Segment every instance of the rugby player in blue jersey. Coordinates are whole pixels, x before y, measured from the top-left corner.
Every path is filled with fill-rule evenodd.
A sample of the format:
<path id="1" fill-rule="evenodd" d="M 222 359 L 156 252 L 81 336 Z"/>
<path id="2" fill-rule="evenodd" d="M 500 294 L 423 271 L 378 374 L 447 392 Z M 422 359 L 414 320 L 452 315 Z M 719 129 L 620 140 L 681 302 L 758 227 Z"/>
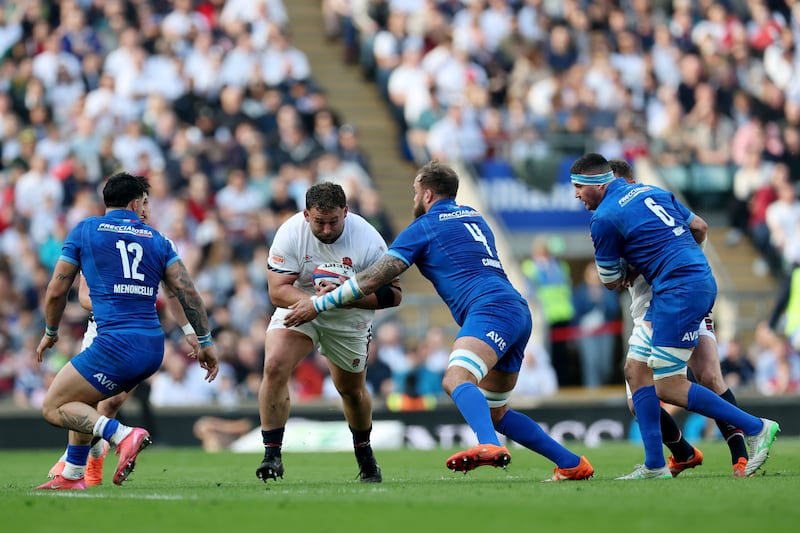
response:
<path id="1" fill-rule="evenodd" d="M 447 459 L 446 466 L 452 470 L 466 472 L 485 465 L 504 467 L 510 462 L 510 452 L 499 441 L 497 432 L 548 458 L 556 465 L 553 476 L 545 481 L 588 479 L 595 471 L 586 458 L 576 455 L 554 440 L 532 419 L 508 407 L 508 400 L 516 383 L 526 345 L 530 339 L 532 320 L 527 302 L 510 283 L 498 257 L 493 233 L 481 215 L 473 208 L 455 202 L 459 184 L 458 176 L 452 169 L 434 160 L 420 169 L 413 182 L 415 219 L 395 240 L 385 255 L 372 265 L 331 292 L 302 299 L 291 306 L 292 312 L 285 317 L 285 324 L 291 327 L 313 320 L 318 314 L 344 306 L 373 292 L 396 278 L 413 264 L 431 282 L 461 328 L 454 342 L 442 385 L 476 435 L 478 444 Z"/>
<path id="2" fill-rule="evenodd" d="M 776 422 L 748 414 L 701 385 L 689 382 L 686 376 L 687 362 L 698 343 L 700 325 L 713 307 L 717 289 L 709 264 L 687 225 L 693 216 L 671 193 L 650 185 L 628 184 L 623 178 L 616 178 L 607 160 L 601 154 L 589 153 L 577 160 L 570 171 L 576 197 L 593 213 L 590 226 L 597 268 L 601 279 L 607 288 L 615 290 L 627 285 L 629 267 L 639 273 L 652 286 L 652 298 L 643 323 L 644 336 L 649 343 L 649 354 L 646 361 L 627 358 L 624 374 L 632 392 L 632 398 L 645 449 L 645 461 L 630 474 L 617 479 L 672 478 L 663 453 L 660 420 L 660 400 L 680 406 L 742 429 L 746 436 L 750 458 L 746 468 L 746 475 L 754 473 L 766 460 L 779 428 Z"/>
<path id="3" fill-rule="evenodd" d="M 160 368 L 164 350 L 164 335 L 155 308 L 156 293 L 161 280 L 180 301 L 187 318 L 198 335 L 199 353 L 195 354 L 206 373 L 205 380 L 212 381 L 218 373 L 218 364 L 203 303 L 185 267 L 166 237 L 142 222 L 138 217 L 149 186 L 145 178 L 120 172 L 109 178 L 103 190 L 106 213 L 101 217 L 91 217 L 77 224 L 67 237 L 44 298 L 45 332 L 37 348 L 37 360 L 42 363 L 44 352 L 58 342 L 58 328 L 64 312 L 68 293 L 77 275 L 82 272 L 90 291 L 97 324 L 97 336 L 90 346 L 71 359 L 59 372 L 48 390 L 43 403 L 43 416 L 50 424 L 71 430 L 66 465 L 61 474 L 36 489 L 43 490 L 80 490 L 86 488 L 84 473 L 92 438 L 100 437 L 116 445 L 119 458 L 113 479 L 114 484 L 122 484 L 132 471 L 139 453 L 152 442 L 146 429 L 128 427 L 99 414 L 96 407 L 99 402 L 122 391 L 129 391 Z"/>
<path id="4" fill-rule="evenodd" d="M 85 482 L 89 486 L 94 486 L 102 484 L 104 462 L 109 448 L 108 442 L 98 436 L 92 439 L 90 452 L 84 475 Z M 197 337 L 183 310 L 182 304 L 172 293 L 166 290 L 166 307 L 174 318 L 181 326 L 191 350 L 190 355 L 200 352 Z M 78 299 L 80 306 L 89 312 L 87 327 L 82 340 L 81 351 L 89 347 L 97 334 L 97 328 L 93 313 L 91 296 L 83 274 L 78 275 Z M 118 394 L 110 397 L 98 403 L 97 409 L 100 414 L 110 418 L 115 418 L 130 393 L 123 391 Z M 150 206 L 148 193 L 145 193 L 143 200 L 139 206 L 137 213 L 142 222 L 149 224 Z M 68 446 L 59 459 L 50 469 L 48 475 L 51 479 L 62 473 L 65 467 L 68 451 Z"/>
<path id="5" fill-rule="evenodd" d="M 712 316 L 707 316 L 699 330 L 698 344 L 693 351 L 687 365 L 691 371 L 690 378 L 711 389 L 727 401 L 736 405 L 736 398 L 722 376 Z M 628 291 L 631 297 L 630 311 L 633 322 L 633 329 L 628 342 L 629 347 L 627 358 L 639 359 L 646 364 L 650 351 L 649 342 L 643 328 L 643 321 L 652 296 L 651 288 L 642 277 L 634 274 L 633 280 L 629 275 Z M 660 425 L 663 443 L 673 452 L 666 461 L 674 478 L 685 470 L 703 464 L 703 455 L 701 451 L 687 442 L 671 415 L 662 407 L 660 415 Z M 718 426 L 731 452 L 734 477 L 745 477 L 748 458 L 743 432 L 739 428 L 717 421 Z M 695 241 L 704 247 L 707 231 L 707 223 L 700 217 L 693 214 L 689 220 L 685 221 L 693 235 Z M 631 184 L 635 184 L 632 167 L 624 160 L 608 160 L 615 177 L 621 177 Z M 628 391 L 628 404 L 633 412 L 633 407 L 630 388 L 626 387 Z"/>

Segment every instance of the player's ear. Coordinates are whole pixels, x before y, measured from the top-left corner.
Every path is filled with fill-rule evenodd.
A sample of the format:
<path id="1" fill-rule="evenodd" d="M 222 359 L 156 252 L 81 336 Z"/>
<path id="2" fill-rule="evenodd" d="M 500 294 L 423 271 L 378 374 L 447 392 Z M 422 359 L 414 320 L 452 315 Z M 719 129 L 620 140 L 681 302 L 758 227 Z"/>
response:
<path id="1" fill-rule="evenodd" d="M 308 222 L 309 222 L 310 217 L 309 214 L 308 209 L 304 209 L 303 212 L 305 221 Z"/>

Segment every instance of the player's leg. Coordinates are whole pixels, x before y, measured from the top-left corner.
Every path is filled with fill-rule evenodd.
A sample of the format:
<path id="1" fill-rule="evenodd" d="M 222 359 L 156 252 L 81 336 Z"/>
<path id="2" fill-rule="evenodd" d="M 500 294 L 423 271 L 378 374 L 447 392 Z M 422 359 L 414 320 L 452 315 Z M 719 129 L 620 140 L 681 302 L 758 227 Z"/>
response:
<path id="1" fill-rule="evenodd" d="M 726 383 L 722 375 L 713 323 L 710 317 L 706 317 L 701 327 L 697 346 L 688 362 L 688 366 L 691 370 L 697 382 L 713 391 L 726 401 L 736 406 L 737 402 L 733 393 Z M 730 450 L 734 477 L 744 477 L 748 458 L 744 434 L 741 429 L 721 421 L 714 420 Z"/>
<path id="2" fill-rule="evenodd" d="M 631 480 L 657 478 L 661 479 L 672 477 L 663 454 L 661 427 L 661 406 L 654 387 L 652 373 L 646 364 L 636 358 L 628 357 L 624 368 L 625 378 L 631 390 L 631 401 L 641 433 L 645 452 L 645 459 L 643 464 L 639 466 L 630 474 L 616 478 L 622 480 Z M 649 327 L 645 325 L 643 330 L 649 338 Z"/>
<path id="3" fill-rule="evenodd" d="M 91 448 L 86 469 L 85 477 L 87 485 L 92 486 L 102 484 L 102 477 L 104 461 L 110 447 L 107 441 L 99 437 L 92 437 L 90 444 Z M 128 398 L 128 393 L 123 391 L 119 394 L 105 399 L 101 401 L 97 404 L 97 410 L 100 414 L 109 418 L 115 418 L 124 402 Z M 51 468 L 48 475 L 51 479 L 62 472 L 65 466 L 68 452 L 67 447 L 57 462 Z M 73 437 L 75 432 L 70 431 L 70 437 L 68 441 Z"/>
<path id="4" fill-rule="evenodd" d="M 531 316 L 526 304 L 520 301 L 518 309 L 506 307 L 493 309 L 486 306 L 469 314 L 456 338 L 442 382 L 443 387 L 477 437 L 478 445 L 449 457 L 445 464 L 449 469 L 467 472 L 481 465 L 506 466 L 510 461 L 510 454 L 505 446 L 501 445 L 497 435 L 487 399 L 478 386 L 507 350 L 529 340 L 531 328 Z"/>
<path id="5" fill-rule="evenodd" d="M 518 377 L 518 371 L 506 372 L 499 368 L 504 366 L 511 370 L 515 367 L 513 353 L 507 353 L 495 368 L 490 371 L 480 384 L 481 390 L 487 399 L 495 428 L 501 434 L 550 460 L 556 465 L 553 476 L 543 481 L 581 480 L 590 478 L 594 473 L 594 469 L 586 458 L 575 454 L 549 436 L 534 420 L 522 413 L 509 408 L 507 403 Z M 524 347 L 520 347 L 519 361 L 521 362 Z"/>
<path id="6" fill-rule="evenodd" d="M 382 474 L 373 452 L 370 441 L 372 426 L 372 400 L 366 385 L 366 368 L 362 367 L 361 371 L 356 373 L 347 371 L 340 367 L 341 361 L 329 359 L 329 365 L 333 382 L 342 399 L 344 415 L 353 437 L 354 451 L 359 468 L 359 481 L 370 483 L 382 483 Z M 322 348 L 329 352 L 329 346 Z M 365 355 L 360 359 L 367 360 Z M 365 349 L 362 353 L 366 354 L 366 344 Z"/>
<path id="7" fill-rule="evenodd" d="M 699 384 L 689 382 L 686 376 L 687 363 L 698 341 L 700 324 L 713 304 L 713 291 L 702 291 L 695 287 L 670 291 L 656 306 L 656 297 L 651 300 L 651 311 L 670 326 L 657 330 L 654 320 L 653 348 L 648 365 L 652 368 L 658 397 L 669 403 L 681 406 L 710 418 L 741 428 L 747 438 L 750 460 L 746 468 L 746 475 L 753 473 L 765 462 L 776 435 L 780 428 L 776 422 L 756 417 L 727 402 L 711 390 Z"/>
<path id="8" fill-rule="evenodd" d="M 88 486 L 102 485 L 104 462 L 110 447 L 108 441 L 99 437 L 94 437 L 91 442 L 91 447 L 86 469 L 85 478 Z M 110 419 L 115 419 L 130 393 L 124 391 L 102 401 L 97 405 L 97 409 L 100 414 Z"/>
<path id="9" fill-rule="evenodd" d="M 286 423 L 289 417 L 290 409 L 289 381 L 292 373 L 301 360 L 312 351 L 315 342 L 310 335 L 315 335 L 312 324 L 305 324 L 297 328 L 287 329 L 283 324 L 283 318 L 275 311 L 266 335 L 264 372 L 258 396 L 262 438 L 265 449 L 264 457 L 256 472 L 257 477 L 264 481 L 283 476 L 284 470 L 281 451 Z"/>
<path id="10" fill-rule="evenodd" d="M 662 442 L 672 452 L 667 460 L 667 464 L 673 476 L 677 476 L 682 471 L 688 468 L 693 468 L 701 464 L 703 459 L 702 453 L 685 439 L 673 417 L 661 406 L 659 420 Z M 652 334 L 649 323 L 640 319 L 635 319 L 633 329 L 628 341 L 628 352 L 625 360 L 634 360 L 646 365 L 651 348 Z M 633 403 L 631 386 L 626 382 L 627 404 L 633 416 L 636 417 L 636 413 Z M 639 370 L 645 372 L 640 365 Z M 645 385 L 649 384 L 649 379 Z"/>
<path id="11" fill-rule="evenodd" d="M 49 482 L 36 488 L 42 490 L 86 489 L 84 477 L 94 427 L 99 417 L 94 407 L 105 396 L 91 384 L 68 362 L 59 372 L 50 386 L 43 402 L 42 412 L 46 421 L 53 425 L 70 429 L 69 439 L 64 468 Z"/>

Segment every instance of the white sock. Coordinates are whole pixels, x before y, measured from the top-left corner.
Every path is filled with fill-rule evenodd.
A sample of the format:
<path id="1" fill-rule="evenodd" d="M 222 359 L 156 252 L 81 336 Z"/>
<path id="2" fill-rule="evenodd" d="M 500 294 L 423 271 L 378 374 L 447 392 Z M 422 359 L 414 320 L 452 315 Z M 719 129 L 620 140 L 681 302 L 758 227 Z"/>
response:
<path id="1" fill-rule="evenodd" d="M 94 444 L 90 450 L 90 456 L 95 459 L 101 457 L 107 446 L 106 442 L 101 438 L 98 442 Z"/>
<path id="2" fill-rule="evenodd" d="M 65 462 L 67 457 L 67 450 L 66 448 L 58 460 L 58 462 Z"/>
<path id="3" fill-rule="evenodd" d="M 128 426 L 126 426 L 120 423 L 117 429 L 110 439 L 113 444 L 118 445 L 126 437 L 130 434 L 133 428 Z"/>
<path id="4" fill-rule="evenodd" d="M 71 479 L 71 480 L 83 478 L 85 470 L 85 465 L 75 465 L 66 461 L 65 467 L 61 475 L 66 479 Z"/>
<path id="5" fill-rule="evenodd" d="M 132 428 L 124 425 L 118 422 L 118 426 L 116 430 L 109 440 L 113 445 L 118 445 L 132 430 Z M 101 414 L 93 429 L 93 435 L 103 438 L 104 432 L 106 425 L 112 420 L 102 415 Z"/>
<path id="6" fill-rule="evenodd" d="M 93 428 L 93 436 L 103 438 L 103 434 L 106 424 L 111 420 L 103 415 L 100 415 L 98 419 Z"/>

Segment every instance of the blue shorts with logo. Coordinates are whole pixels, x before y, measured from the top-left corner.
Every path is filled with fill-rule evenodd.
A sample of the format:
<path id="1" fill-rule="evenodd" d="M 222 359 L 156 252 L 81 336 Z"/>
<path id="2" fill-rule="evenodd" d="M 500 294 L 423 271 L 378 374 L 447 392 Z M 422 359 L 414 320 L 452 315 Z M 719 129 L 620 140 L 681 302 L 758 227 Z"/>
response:
<path id="1" fill-rule="evenodd" d="M 508 373 L 516 373 L 520 370 L 524 356 L 525 349 L 530 339 L 532 328 L 532 318 L 526 302 L 515 299 L 507 302 L 492 303 L 484 305 L 476 304 L 469 311 L 456 338 L 465 337 L 473 337 L 483 340 L 493 347 L 499 360 L 493 369 Z"/>
<path id="2" fill-rule="evenodd" d="M 105 332 L 99 332 L 89 347 L 71 359 L 71 363 L 76 370 L 99 391 L 110 396 L 123 391 L 129 391 L 157 371 L 160 367 L 163 359 L 165 338 L 163 332 L 159 330 L 136 330 Z"/>
<path id="3" fill-rule="evenodd" d="M 658 291 L 654 291 L 645 319 L 651 322 L 653 334 L 652 345 L 657 346 L 690 349 L 694 348 L 698 343 L 700 323 L 710 314 L 714 304 L 717 292 L 716 282 L 711 275 L 704 277 L 696 277 L 688 279 L 683 283 Z"/>

